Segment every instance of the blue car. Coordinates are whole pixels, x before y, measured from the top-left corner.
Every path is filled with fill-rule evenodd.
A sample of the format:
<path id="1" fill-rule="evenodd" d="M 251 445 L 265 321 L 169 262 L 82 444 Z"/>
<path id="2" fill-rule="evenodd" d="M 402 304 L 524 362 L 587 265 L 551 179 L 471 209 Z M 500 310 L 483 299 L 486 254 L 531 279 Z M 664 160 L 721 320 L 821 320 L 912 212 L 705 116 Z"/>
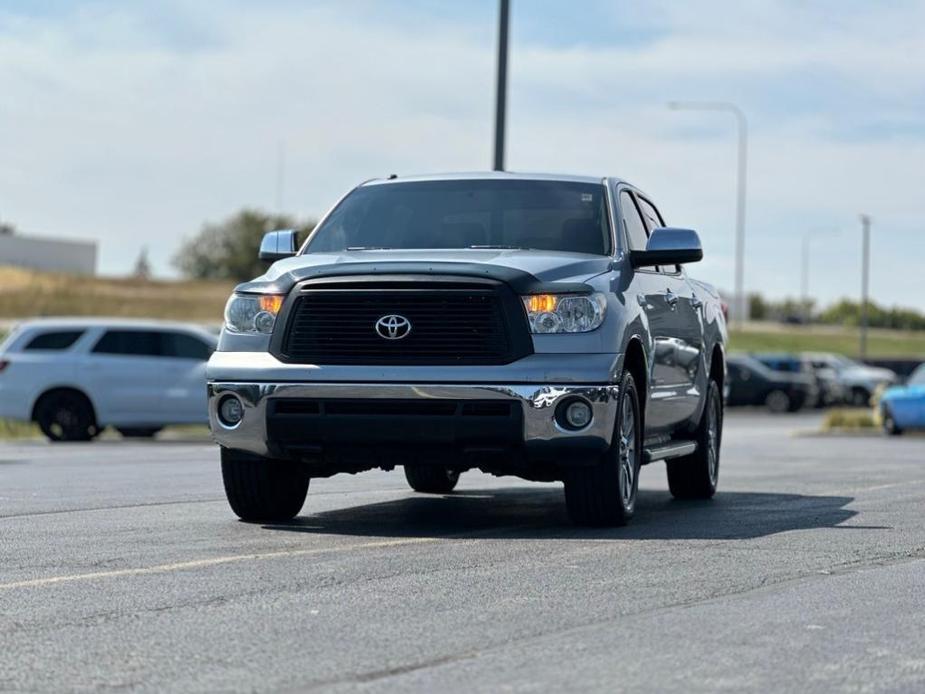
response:
<path id="1" fill-rule="evenodd" d="M 880 401 L 880 412 L 884 430 L 891 435 L 901 435 L 905 429 L 925 429 L 925 364 L 921 364 L 912 374 L 905 385 L 891 387 L 885 391 Z"/>

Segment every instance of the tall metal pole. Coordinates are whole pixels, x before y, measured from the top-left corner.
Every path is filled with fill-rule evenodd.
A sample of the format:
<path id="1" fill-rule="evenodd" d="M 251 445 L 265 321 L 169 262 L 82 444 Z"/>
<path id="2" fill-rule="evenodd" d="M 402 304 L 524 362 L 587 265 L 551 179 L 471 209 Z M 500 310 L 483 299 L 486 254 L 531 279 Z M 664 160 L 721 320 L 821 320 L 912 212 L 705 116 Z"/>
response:
<path id="1" fill-rule="evenodd" d="M 871 220 L 869 216 L 861 213 L 860 218 L 862 226 L 862 285 L 860 315 L 860 358 L 862 361 L 866 358 L 867 348 L 868 316 L 869 276 L 870 230 Z"/>
<path id="2" fill-rule="evenodd" d="M 727 102 L 698 101 L 690 102 L 673 101 L 668 103 L 668 107 L 675 110 L 721 111 L 735 115 L 738 134 L 737 163 L 736 231 L 735 238 L 735 273 L 734 280 L 737 309 L 734 318 L 737 323 L 748 319 L 748 303 L 744 287 L 744 259 L 746 208 L 748 132 L 748 123 L 744 112 L 737 105 Z"/>
<path id="3" fill-rule="evenodd" d="M 499 29 L 496 92 L 495 134 L 494 153 L 494 171 L 504 171 L 505 126 L 506 112 L 507 68 L 510 0 L 500 0 L 500 6 Z"/>
<path id="4" fill-rule="evenodd" d="M 736 226 L 735 263 L 735 290 L 739 303 L 738 321 L 745 321 L 749 320 L 748 309 L 748 300 L 745 295 L 744 282 L 744 255 L 745 233 L 747 158 L 748 127 L 745 114 L 737 107 L 732 104 L 732 110 L 736 117 L 738 128 L 738 152 Z"/>
<path id="5" fill-rule="evenodd" d="M 803 236 L 801 267 L 801 306 L 804 322 L 808 322 L 809 316 L 809 242 L 810 238 L 808 233 Z"/>

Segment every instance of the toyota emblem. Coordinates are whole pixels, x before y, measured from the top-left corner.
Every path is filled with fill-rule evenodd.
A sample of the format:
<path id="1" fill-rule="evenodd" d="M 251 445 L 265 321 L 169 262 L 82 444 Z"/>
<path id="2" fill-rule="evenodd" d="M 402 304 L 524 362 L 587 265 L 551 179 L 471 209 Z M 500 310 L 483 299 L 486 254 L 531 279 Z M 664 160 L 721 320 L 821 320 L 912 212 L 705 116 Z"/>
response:
<path id="1" fill-rule="evenodd" d="M 389 314 L 378 319 L 375 325 L 375 329 L 379 336 L 388 340 L 397 340 L 405 338 L 411 331 L 411 322 L 403 316 L 395 314 Z"/>

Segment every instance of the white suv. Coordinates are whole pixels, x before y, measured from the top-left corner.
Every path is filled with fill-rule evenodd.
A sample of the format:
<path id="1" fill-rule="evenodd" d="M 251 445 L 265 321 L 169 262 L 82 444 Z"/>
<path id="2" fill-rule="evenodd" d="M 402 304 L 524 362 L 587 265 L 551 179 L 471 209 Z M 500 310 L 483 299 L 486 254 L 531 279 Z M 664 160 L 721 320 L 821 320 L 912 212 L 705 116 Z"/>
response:
<path id="1" fill-rule="evenodd" d="M 20 323 L 0 346 L 0 418 L 36 422 L 51 441 L 85 441 L 94 438 L 109 424 L 126 437 L 151 437 L 167 424 L 207 423 L 205 364 L 216 345 L 216 337 L 203 328 L 177 323 L 107 319 L 42 319 Z"/>

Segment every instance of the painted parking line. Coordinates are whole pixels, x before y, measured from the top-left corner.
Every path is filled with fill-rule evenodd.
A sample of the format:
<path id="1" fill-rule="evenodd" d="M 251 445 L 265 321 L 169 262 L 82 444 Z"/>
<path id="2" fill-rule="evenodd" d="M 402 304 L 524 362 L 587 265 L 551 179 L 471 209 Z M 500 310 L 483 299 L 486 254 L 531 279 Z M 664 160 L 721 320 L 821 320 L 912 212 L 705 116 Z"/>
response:
<path id="1" fill-rule="evenodd" d="M 17 581 L 0 584 L 0 590 L 49 586 L 66 583 L 132 576 L 141 576 L 205 568 L 234 563 L 347 552 L 352 551 L 431 543 L 439 542 L 441 538 L 423 537 L 360 543 L 336 547 L 284 550 L 270 552 L 232 555 L 150 566 L 77 574 L 55 576 Z"/>

